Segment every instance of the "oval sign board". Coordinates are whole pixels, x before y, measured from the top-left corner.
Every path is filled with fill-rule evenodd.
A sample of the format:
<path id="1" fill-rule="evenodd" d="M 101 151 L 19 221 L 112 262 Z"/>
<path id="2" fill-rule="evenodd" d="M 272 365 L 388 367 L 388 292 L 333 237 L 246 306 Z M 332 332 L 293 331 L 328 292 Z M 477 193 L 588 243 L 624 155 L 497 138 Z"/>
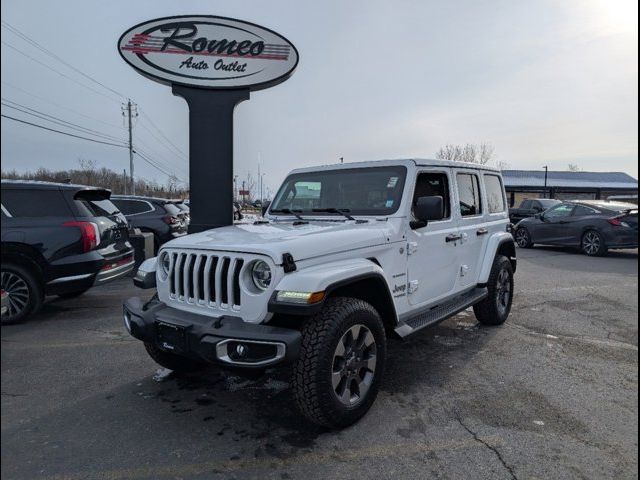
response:
<path id="1" fill-rule="evenodd" d="M 132 27 L 121 36 L 118 42 L 118 51 L 125 61 L 142 74 L 162 83 L 219 89 L 246 88 L 257 90 L 273 86 L 286 80 L 293 72 L 297 65 L 299 57 L 296 48 L 284 37 L 268 29 L 248 22 L 218 16 L 178 16 L 151 20 Z"/>

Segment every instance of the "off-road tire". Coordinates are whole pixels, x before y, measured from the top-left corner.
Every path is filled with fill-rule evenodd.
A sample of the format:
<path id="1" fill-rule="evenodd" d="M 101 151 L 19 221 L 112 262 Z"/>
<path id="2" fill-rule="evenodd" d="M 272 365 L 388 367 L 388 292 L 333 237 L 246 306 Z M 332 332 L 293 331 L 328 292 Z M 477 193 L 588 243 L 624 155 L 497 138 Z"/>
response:
<path id="1" fill-rule="evenodd" d="M 344 428 L 356 422 L 369 410 L 376 398 L 384 370 L 386 354 L 386 340 L 384 326 L 379 314 L 370 304 L 358 299 L 343 297 L 328 298 L 320 312 L 307 320 L 302 329 L 302 338 L 300 355 L 293 367 L 292 390 L 297 405 L 302 414 L 313 423 L 333 429 Z M 376 362 L 371 383 L 362 399 L 356 404 L 350 407 L 345 405 L 338 400 L 331 381 L 331 377 L 336 347 L 348 330 L 357 325 L 364 325 L 374 337 Z"/>
<path id="2" fill-rule="evenodd" d="M 595 230 L 587 230 L 583 235 L 581 239 L 581 250 L 585 255 L 590 256 L 599 257 L 604 256 L 608 253 L 608 249 L 606 245 L 605 241 L 601 233 Z"/>
<path id="3" fill-rule="evenodd" d="M 473 306 L 476 319 L 483 325 L 502 325 L 507 319 L 511 309 L 513 297 L 514 281 L 513 267 L 510 260 L 506 256 L 499 255 L 495 258 L 487 284 L 488 292 L 488 296 L 482 301 Z M 502 275 L 507 275 L 507 279 L 509 287 L 509 291 L 506 298 L 506 306 L 502 302 L 505 298 L 499 284 L 503 278 Z"/>
<path id="4" fill-rule="evenodd" d="M 195 360 L 168 352 L 162 350 L 152 343 L 144 342 L 145 348 L 150 357 L 158 364 L 163 367 L 179 373 L 187 373 L 197 371 L 203 368 L 204 364 Z"/>
<path id="5" fill-rule="evenodd" d="M 36 276 L 31 270 L 19 264 L 8 262 L 3 262 L 1 268 L 2 288 L 7 290 L 11 296 L 11 289 L 16 279 L 27 288 L 27 293 L 26 305 L 18 314 L 10 315 L 2 315 L 1 320 L 1 325 L 14 324 L 23 321 L 31 315 L 35 314 L 42 306 L 44 299 L 43 291 L 41 285 Z M 9 285 L 4 285 L 5 281 L 8 281 Z M 19 300 L 25 300 L 22 295 Z M 24 292 L 21 288 L 20 295 Z"/>
<path id="6" fill-rule="evenodd" d="M 531 239 L 531 235 L 526 227 L 521 227 L 516 229 L 515 236 L 515 240 L 517 245 L 522 248 L 533 248 L 534 244 Z"/>

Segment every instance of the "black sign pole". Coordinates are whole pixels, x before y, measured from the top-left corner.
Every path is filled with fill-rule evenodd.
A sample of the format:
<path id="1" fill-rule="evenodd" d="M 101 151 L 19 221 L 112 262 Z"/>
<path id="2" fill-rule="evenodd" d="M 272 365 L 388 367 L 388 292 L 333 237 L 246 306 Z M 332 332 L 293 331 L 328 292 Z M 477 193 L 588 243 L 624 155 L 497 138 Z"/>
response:
<path id="1" fill-rule="evenodd" d="M 189 161 L 190 207 L 191 222 L 189 226 L 189 234 L 233 224 L 233 116 L 235 107 L 241 102 L 250 99 L 250 89 L 212 90 L 172 84 L 172 93 L 185 99 L 189 108 Z"/>

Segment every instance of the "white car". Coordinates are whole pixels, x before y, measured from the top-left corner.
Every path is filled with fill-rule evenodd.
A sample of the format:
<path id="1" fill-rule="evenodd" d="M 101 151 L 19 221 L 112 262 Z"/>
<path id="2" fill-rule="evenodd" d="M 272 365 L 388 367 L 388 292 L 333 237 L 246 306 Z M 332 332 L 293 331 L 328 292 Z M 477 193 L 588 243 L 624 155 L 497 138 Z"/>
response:
<path id="1" fill-rule="evenodd" d="M 184 236 L 162 245 L 158 257 L 144 262 L 135 280 L 137 286 L 157 289 L 157 297 L 146 303 L 134 297 L 124 303 L 124 322 L 130 334 L 142 341 L 151 357 L 159 364 L 172 370 L 189 371 L 208 363 L 258 370 L 292 362 L 292 390 L 299 409 L 311 422 L 337 429 L 354 423 L 368 411 L 377 395 L 386 359 L 387 335 L 407 336 L 472 306 L 479 323 L 496 326 L 506 321 L 512 305 L 516 250 L 509 228 L 508 209 L 500 171 L 485 166 L 444 161 L 411 159 L 344 164 L 294 170 L 284 181 L 263 219 L 250 224 L 229 226 Z"/>

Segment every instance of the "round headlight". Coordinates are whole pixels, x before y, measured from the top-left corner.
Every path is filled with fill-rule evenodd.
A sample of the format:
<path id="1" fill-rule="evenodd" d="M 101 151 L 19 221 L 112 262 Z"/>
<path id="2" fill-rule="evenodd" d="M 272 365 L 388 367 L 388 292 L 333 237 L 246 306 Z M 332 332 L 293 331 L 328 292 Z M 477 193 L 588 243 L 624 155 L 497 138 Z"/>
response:
<path id="1" fill-rule="evenodd" d="M 170 272 L 171 265 L 171 261 L 169 253 L 163 252 L 160 257 L 159 262 L 160 270 L 163 278 L 167 278 Z"/>
<path id="2" fill-rule="evenodd" d="M 269 286 L 271 282 L 272 274 L 271 270 L 269 266 L 266 262 L 260 260 L 255 262 L 252 268 L 252 278 L 255 286 L 261 290 L 266 290 Z"/>

